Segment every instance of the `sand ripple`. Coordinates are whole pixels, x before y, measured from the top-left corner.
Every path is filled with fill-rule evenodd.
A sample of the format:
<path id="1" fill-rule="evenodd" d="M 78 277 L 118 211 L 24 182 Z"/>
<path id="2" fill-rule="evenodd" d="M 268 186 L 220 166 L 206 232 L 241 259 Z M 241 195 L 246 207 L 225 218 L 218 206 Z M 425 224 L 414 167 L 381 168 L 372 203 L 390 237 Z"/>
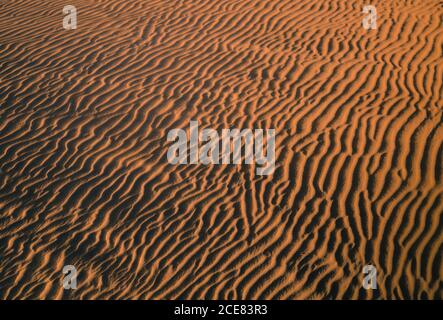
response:
<path id="1" fill-rule="evenodd" d="M 179 298 L 262 299 L 443 298 L 443 276 L 443 115 L 442 4 L 434 0 L 370 1 L 379 10 L 378 30 L 367 31 L 361 27 L 363 1 L 218 0 L 176 1 L 146 0 L 71 0 L 79 12 L 78 30 L 66 31 L 62 27 L 64 1 L 21 0 L 0 2 L 0 298 L 16 299 L 31 298 L 121 298 L 166 299 Z M 190 119 L 210 128 L 276 128 L 276 170 L 272 176 L 257 176 L 251 166 L 211 165 L 171 166 L 166 159 L 168 130 L 188 127 Z M 65 291 L 62 286 L 62 268 L 71 263 L 80 271 L 77 291 Z M 365 264 L 377 266 L 379 290 L 365 290 L 361 286 Z"/>

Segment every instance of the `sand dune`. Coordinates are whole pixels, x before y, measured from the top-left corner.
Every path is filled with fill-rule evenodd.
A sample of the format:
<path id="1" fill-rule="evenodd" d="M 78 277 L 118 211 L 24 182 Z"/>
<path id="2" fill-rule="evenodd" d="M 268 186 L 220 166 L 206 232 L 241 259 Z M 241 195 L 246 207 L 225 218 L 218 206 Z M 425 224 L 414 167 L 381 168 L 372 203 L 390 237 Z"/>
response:
<path id="1" fill-rule="evenodd" d="M 143 299 L 443 299 L 443 57 L 443 5 L 437 0 L 370 1 L 379 11 L 378 30 L 365 30 L 362 26 L 364 1 L 219 0 L 215 1 L 105 0 L 40 1 L 23 0 L 0 2 L 0 299 L 113 299 L 120 298 Z M 252 165 L 172 165 L 166 160 L 168 130 L 187 127 L 193 119 L 203 128 L 276 128 L 276 171 L 270 176 L 257 176 Z M 74 265 L 79 271 L 78 290 L 63 290 L 63 265 Z M 64 31 L 62 9 L 67 3 L 78 7 L 78 29 Z M 362 286 L 364 265 L 376 266 L 378 290 L 365 290 Z"/>

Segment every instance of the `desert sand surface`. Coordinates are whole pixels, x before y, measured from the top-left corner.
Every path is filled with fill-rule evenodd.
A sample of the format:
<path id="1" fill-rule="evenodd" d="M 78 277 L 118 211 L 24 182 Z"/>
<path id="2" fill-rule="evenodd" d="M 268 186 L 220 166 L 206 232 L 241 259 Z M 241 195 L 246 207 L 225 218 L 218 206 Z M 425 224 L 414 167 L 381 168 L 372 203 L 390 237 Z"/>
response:
<path id="1" fill-rule="evenodd" d="M 443 299 L 443 22 L 443 2 L 436 0 L 373 0 L 367 1 L 327 0 L 181 0 L 9 0 L 0 2 L 0 299 Z M 270 175 L 256 175 L 253 165 L 171 165 L 167 160 L 167 133 L 174 128 L 187 128 L 193 119 L 203 128 L 274 128 L 276 132 L 275 171 Z M 363 5 L 374 5 L 378 11 L 377 30 L 363 29 Z M 64 290 L 62 268 L 72 264 L 78 271 L 78 289 Z M 77 7 L 77 30 L 64 30 L 62 8 L 68 4 Z M 377 290 L 362 288 L 364 265 L 373 265 L 377 271 Z"/>

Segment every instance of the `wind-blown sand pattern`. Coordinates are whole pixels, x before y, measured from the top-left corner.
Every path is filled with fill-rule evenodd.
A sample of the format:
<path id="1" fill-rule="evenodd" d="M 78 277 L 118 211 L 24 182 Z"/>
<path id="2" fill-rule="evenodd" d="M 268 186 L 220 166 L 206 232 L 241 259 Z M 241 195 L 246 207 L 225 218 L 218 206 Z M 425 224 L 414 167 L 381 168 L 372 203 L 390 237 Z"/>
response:
<path id="1" fill-rule="evenodd" d="M 1 1 L 0 7 L 0 298 L 5 299 L 353 299 L 443 299 L 443 57 L 443 2 L 436 0 L 371 0 L 378 10 L 378 30 L 364 30 L 362 8 L 370 1 L 212 0 L 180 1 L 123 0 Z M 167 132 L 174 128 L 188 128 L 190 120 L 198 121 L 201 128 L 276 128 L 276 168 L 273 175 L 258 176 L 251 165 L 171 165 L 167 160 Z M 78 290 L 63 290 L 63 265 L 73 265 L 79 270 Z M 78 29 L 63 30 L 63 6 L 74 5 L 78 11 Z M 364 265 L 376 266 L 378 290 L 365 290 L 362 286 Z"/>

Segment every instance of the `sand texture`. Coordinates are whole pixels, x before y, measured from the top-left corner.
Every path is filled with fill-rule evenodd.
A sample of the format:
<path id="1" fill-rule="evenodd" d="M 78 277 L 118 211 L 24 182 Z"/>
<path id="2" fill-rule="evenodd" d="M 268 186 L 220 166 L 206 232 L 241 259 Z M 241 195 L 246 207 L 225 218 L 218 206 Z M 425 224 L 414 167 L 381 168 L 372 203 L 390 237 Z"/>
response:
<path id="1" fill-rule="evenodd" d="M 381 0 L 361 1 L 339 0 L 69 0 L 1 0 L 0 9 L 0 299 L 413 299 L 443 299 L 443 3 L 438 0 Z M 272 175 L 257 175 L 253 165 L 172 165 L 167 159 L 169 130 L 188 127 L 191 120 L 198 121 L 200 127 L 220 131 L 225 128 L 276 129 L 275 170 Z M 362 28 L 363 6 L 369 2 L 378 9 L 377 30 Z M 74 265 L 79 272 L 77 290 L 63 290 L 63 266 Z M 78 29 L 64 30 L 62 7 L 70 4 L 78 9 Z M 363 289 L 363 267 L 370 264 L 377 268 L 377 290 Z"/>

